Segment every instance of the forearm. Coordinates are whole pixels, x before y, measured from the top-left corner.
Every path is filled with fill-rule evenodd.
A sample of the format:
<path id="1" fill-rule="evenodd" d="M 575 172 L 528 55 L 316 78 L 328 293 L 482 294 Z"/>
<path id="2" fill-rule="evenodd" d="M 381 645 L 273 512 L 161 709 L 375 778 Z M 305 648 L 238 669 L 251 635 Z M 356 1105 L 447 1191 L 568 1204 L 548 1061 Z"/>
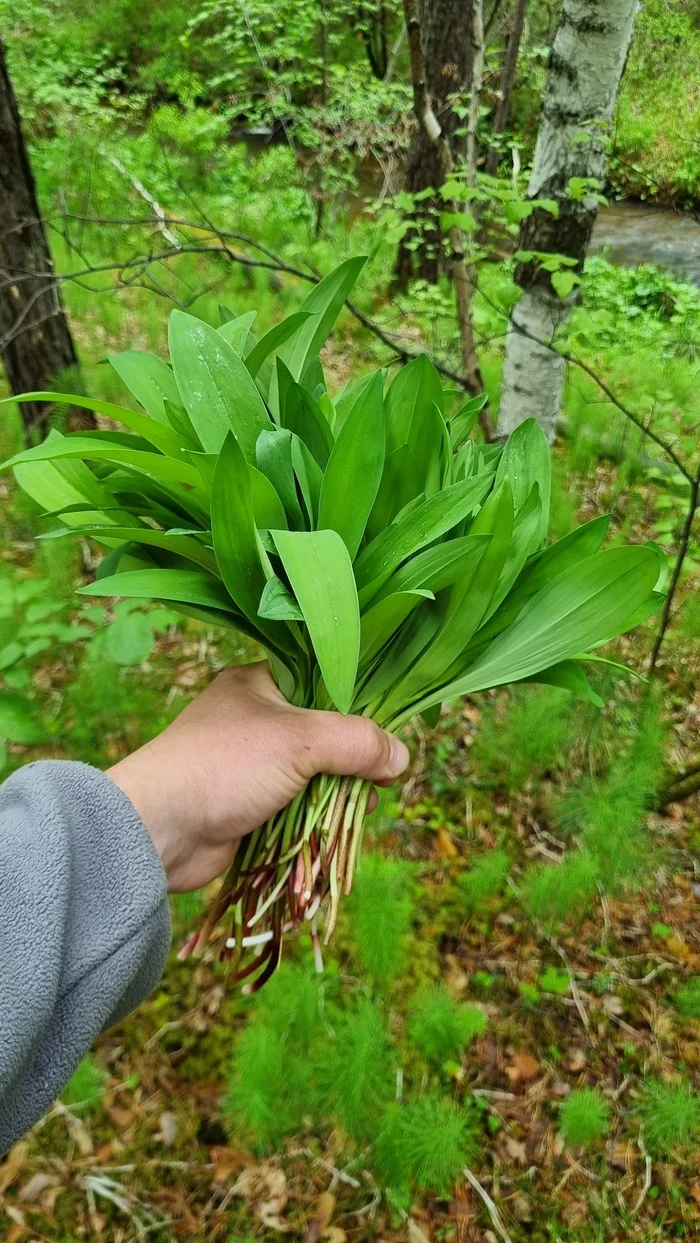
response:
<path id="1" fill-rule="evenodd" d="M 43 762 L 27 766 L 7 781 L 0 790 L 0 1153 L 37 1119 L 57 1094 L 101 1030 L 134 1008 L 154 986 L 162 970 L 171 936 L 164 872 L 151 839 L 126 795 L 107 776 L 85 765 L 65 762 Z"/>

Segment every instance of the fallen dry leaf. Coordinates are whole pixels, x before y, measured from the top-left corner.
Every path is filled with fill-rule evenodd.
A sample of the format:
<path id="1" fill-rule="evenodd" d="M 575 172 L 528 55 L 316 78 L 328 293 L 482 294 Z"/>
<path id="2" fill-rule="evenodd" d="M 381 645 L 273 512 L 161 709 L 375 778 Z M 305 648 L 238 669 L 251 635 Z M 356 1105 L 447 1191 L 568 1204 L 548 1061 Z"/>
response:
<path id="1" fill-rule="evenodd" d="M 0 1167 L 0 1194 L 4 1193 L 15 1181 L 26 1165 L 29 1151 L 29 1145 L 22 1141 L 14 1146 L 10 1151 L 4 1165 Z"/>
<path id="2" fill-rule="evenodd" d="M 165 1111 L 160 1115 L 159 1122 L 159 1133 L 158 1138 L 167 1147 L 173 1147 L 176 1142 L 178 1131 L 178 1121 L 176 1115 L 169 1111 Z"/>
<path id="3" fill-rule="evenodd" d="M 506 1074 L 511 1083 L 516 1084 L 522 1081 L 527 1081 L 534 1078 L 540 1072 L 540 1065 L 534 1056 L 524 1050 L 515 1054 L 510 1065 L 506 1069 Z"/>
<path id="4" fill-rule="evenodd" d="M 287 1183 L 284 1171 L 270 1162 L 262 1162 L 256 1166 L 248 1166 L 243 1170 L 232 1189 L 233 1194 L 247 1199 L 262 1225 L 269 1229 L 273 1229 L 283 1233 L 289 1233 L 293 1227 L 281 1215 L 288 1201 Z"/>

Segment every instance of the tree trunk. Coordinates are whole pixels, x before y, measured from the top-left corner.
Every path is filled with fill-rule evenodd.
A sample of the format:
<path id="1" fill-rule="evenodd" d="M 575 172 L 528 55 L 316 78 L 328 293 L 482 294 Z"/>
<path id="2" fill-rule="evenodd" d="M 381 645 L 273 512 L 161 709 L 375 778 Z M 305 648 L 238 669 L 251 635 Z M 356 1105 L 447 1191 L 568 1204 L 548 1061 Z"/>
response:
<path id="1" fill-rule="evenodd" d="M 12 393 L 50 389 L 64 371 L 77 369 L 76 352 L 63 308 L 37 200 L 34 181 L 22 135 L 18 110 L 6 63 L 4 47 L 0 40 L 0 240 L 0 351 Z M 48 429 L 51 404 L 35 402 L 23 404 L 21 408 L 28 440 L 44 437 Z"/>
<path id="2" fill-rule="evenodd" d="M 517 3 L 507 41 L 498 92 L 498 100 L 492 119 L 492 131 L 494 135 L 501 134 L 508 128 L 511 98 L 514 85 L 521 40 L 524 29 L 528 0 L 517 0 Z M 490 151 L 486 163 L 486 172 L 493 175 L 497 172 L 500 156 L 499 147 L 493 146 Z"/>
<path id="3" fill-rule="evenodd" d="M 421 37 L 425 60 L 427 90 L 434 114 L 449 144 L 455 162 L 465 155 L 465 139 L 455 134 L 456 129 L 465 127 L 452 110 L 456 95 L 465 98 L 471 89 L 474 57 L 471 5 L 463 0 L 423 0 L 421 19 Z M 396 265 L 396 281 L 399 288 L 405 289 L 411 279 L 418 277 L 436 283 L 442 266 L 443 244 L 436 213 L 443 205 L 436 194 L 421 201 L 416 212 L 417 228 L 409 230 L 400 244 Z M 435 144 L 430 141 L 423 128 L 419 127 L 414 134 L 406 165 L 405 190 L 414 195 L 430 189 L 437 191 L 443 182 L 439 156 Z"/>
<path id="4" fill-rule="evenodd" d="M 632 34 L 637 0 L 565 0 L 552 51 L 528 194 L 529 199 L 551 198 L 558 203 L 559 216 L 537 208 L 521 227 L 518 249 L 564 255 L 576 260 L 575 272 L 581 271 L 598 207 L 597 193 L 605 180 L 609 128 Z M 558 330 L 565 326 L 578 296 L 576 289 L 561 299 L 552 286 L 550 277 L 535 261 L 519 265 L 515 277 L 524 292 L 513 312 L 508 336 L 498 433 L 505 436 L 527 417 L 537 418 L 551 443 L 555 434 L 564 382 L 565 363 L 550 347 Z"/>

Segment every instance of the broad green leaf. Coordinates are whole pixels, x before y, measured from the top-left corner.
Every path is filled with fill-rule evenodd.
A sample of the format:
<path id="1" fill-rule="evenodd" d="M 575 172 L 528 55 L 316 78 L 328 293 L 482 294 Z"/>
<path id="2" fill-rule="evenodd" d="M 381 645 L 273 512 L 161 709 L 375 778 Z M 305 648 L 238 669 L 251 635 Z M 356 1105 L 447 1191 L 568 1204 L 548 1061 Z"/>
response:
<path id="1" fill-rule="evenodd" d="M 202 445 L 184 406 L 166 400 L 164 403 L 167 420 L 175 432 L 182 437 L 184 445 L 195 451 L 202 451 Z"/>
<path id="2" fill-rule="evenodd" d="M 155 641 L 152 626 L 147 614 L 137 611 L 118 618 L 105 631 L 104 650 L 108 659 L 120 666 L 131 666 L 143 663 L 152 653 Z"/>
<path id="3" fill-rule="evenodd" d="M 360 638 L 359 608 L 351 561 L 341 537 L 334 531 L 325 530 L 312 532 L 272 532 L 279 555 L 304 618 L 324 682 L 331 700 L 339 712 L 348 713 L 352 704 L 359 656 Z"/>
<path id="4" fill-rule="evenodd" d="M 565 571 L 527 603 L 516 622 L 503 632 L 463 674 L 441 690 L 439 698 L 450 698 L 529 677 L 626 630 L 638 606 L 651 595 L 658 572 L 658 561 L 653 551 L 643 546 L 631 546 L 598 553 Z M 436 696 L 429 696 L 415 708 L 421 710 L 436 701 Z"/>
<path id="5" fill-rule="evenodd" d="M 455 452 L 471 433 L 475 426 L 480 412 L 488 402 L 488 394 L 483 394 L 471 399 L 463 406 L 458 411 L 449 421 L 449 430 L 452 446 Z"/>
<path id="6" fill-rule="evenodd" d="M 292 433 L 286 429 L 277 428 L 261 433 L 256 444 L 256 458 L 258 470 L 268 478 L 283 505 L 287 521 L 270 525 L 283 526 L 287 525 L 292 529 L 301 529 L 305 526 L 297 492 L 292 455 Z"/>
<path id="7" fill-rule="evenodd" d="M 50 391 L 38 391 L 0 401 L 1 406 L 9 401 L 20 402 L 34 400 L 55 401 L 98 412 L 122 424 L 151 444 L 164 454 L 177 458 L 186 442 L 171 428 L 135 411 L 102 400 L 75 395 L 68 395 Z"/>
<path id="8" fill-rule="evenodd" d="M 538 672 L 523 681 L 550 685 L 568 690 L 579 698 L 585 699 L 596 707 L 601 709 L 605 706 L 604 701 L 594 690 L 580 666 L 575 660 L 566 660 Z"/>
<path id="9" fill-rule="evenodd" d="M 316 285 L 303 301 L 300 310 L 310 317 L 291 338 L 281 345 L 278 354 L 296 380 L 301 378 L 310 360 L 318 354 L 325 343 L 336 320 L 366 261 L 366 257 L 361 256 L 344 261 Z"/>
<path id="10" fill-rule="evenodd" d="M 269 330 L 257 343 L 245 357 L 246 366 L 251 376 L 256 377 L 265 361 L 302 327 L 310 317 L 308 312 L 301 311 L 293 313 Z"/>
<path id="11" fill-rule="evenodd" d="M 548 530 L 551 486 L 551 453 L 544 433 L 536 419 L 530 418 L 521 423 L 508 438 L 498 464 L 495 487 L 508 477 L 512 490 L 516 516 L 531 495 L 532 488 L 535 483 L 539 486 L 541 508 L 538 543 L 545 539 Z"/>
<path id="12" fill-rule="evenodd" d="M 285 510 L 272 482 L 260 471 L 255 466 L 249 466 L 254 513 L 257 526 L 262 529 L 277 528 L 286 528 L 287 524 Z"/>
<path id="13" fill-rule="evenodd" d="M 388 723 L 392 717 L 385 712 L 386 695 L 418 661 L 422 654 L 430 650 L 444 618 L 448 601 L 444 597 L 433 600 L 424 600 L 411 612 L 398 632 L 395 640 L 377 660 L 371 676 L 365 683 L 356 698 L 353 710 L 357 711 L 374 704 L 373 716 L 382 724 Z"/>
<path id="14" fill-rule="evenodd" d="M 304 617 L 294 597 L 283 582 L 276 575 L 267 581 L 261 597 L 258 615 L 262 618 L 277 621 L 303 621 Z"/>
<path id="15" fill-rule="evenodd" d="M 223 322 L 217 330 L 220 334 L 234 350 L 239 357 L 243 357 L 244 355 L 252 324 L 257 315 L 257 311 L 251 311 Z"/>
<path id="16" fill-rule="evenodd" d="M 420 603 L 422 599 L 434 599 L 433 592 L 423 589 L 413 589 L 392 594 L 373 604 L 361 618 L 360 667 L 368 665 L 386 643 L 390 641 L 406 618 Z"/>
<path id="17" fill-rule="evenodd" d="M 65 458 L 75 458 L 127 465 L 132 469 L 162 483 L 185 483 L 191 485 L 196 492 L 201 490 L 198 472 L 184 460 L 144 451 L 127 449 L 120 444 L 104 441 L 76 433 L 57 439 L 49 438 L 42 443 L 19 453 L 3 464 L 3 467 L 14 467 L 21 464 L 55 460 Z"/>
<path id="18" fill-rule="evenodd" d="M 334 402 L 336 418 L 335 423 L 336 436 L 337 435 L 357 402 L 361 401 L 366 390 L 374 381 L 375 376 L 381 376 L 383 389 L 385 374 L 383 369 L 377 372 L 369 373 L 358 380 L 350 383 L 337 395 Z"/>
<path id="19" fill-rule="evenodd" d="M 236 605 L 251 622 L 256 622 L 260 600 L 271 571 L 259 539 L 254 510 L 251 473 L 240 446 L 234 436 L 229 432 L 222 448 L 214 473 L 211 501 L 212 532 L 214 548 L 221 577 Z"/>
<path id="20" fill-rule="evenodd" d="M 318 464 L 321 470 L 325 470 L 334 444 L 332 432 L 327 420 L 319 406 L 305 389 L 294 381 L 289 374 L 285 374 L 284 364 L 278 359 L 277 367 L 280 386 L 280 426 L 294 432 L 306 446 Z"/>
<path id="21" fill-rule="evenodd" d="M 0 738 L 15 743 L 33 745 L 41 742 L 45 737 L 45 731 L 37 720 L 35 707 L 28 698 L 14 693 L 0 692 Z"/>
<path id="22" fill-rule="evenodd" d="M 230 596 L 221 582 L 207 574 L 197 571 L 153 568 L 137 570 L 114 574 L 78 589 L 80 595 L 108 597 L 127 597 L 168 601 L 207 607 L 229 613 L 235 613 Z"/>
<path id="23" fill-rule="evenodd" d="M 317 526 L 318 513 L 322 483 L 322 472 L 317 462 L 304 442 L 298 436 L 292 435 L 292 459 L 295 476 L 299 485 L 307 515 L 309 527 L 313 529 Z"/>
<path id="24" fill-rule="evenodd" d="M 491 479 L 478 478 L 453 485 L 423 502 L 380 534 L 364 549 L 356 564 L 357 583 L 366 600 L 380 588 L 395 569 L 411 555 L 446 533 L 474 511 L 483 499 L 491 484 Z"/>
<path id="25" fill-rule="evenodd" d="M 163 532 L 147 527 L 123 527 L 89 524 L 50 532 L 38 537 L 43 540 L 58 539 L 73 535 L 84 535 L 104 542 L 105 535 L 110 541 L 117 539 L 150 547 L 159 548 L 192 562 L 213 573 L 218 574 L 217 562 L 214 553 L 197 539 L 187 534 L 180 534 L 174 531 Z"/>
<path id="26" fill-rule="evenodd" d="M 486 622 L 507 596 L 526 562 L 529 555 L 539 547 L 542 535 L 541 526 L 542 509 L 538 483 L 534 483 L 529 498 L 518 511 L 506 557 L 487 609 L 481 622 Z M 508 479 L 504 486 L 510 487 Z"/>
<path id="27" fill-rule="evenodd" d="M 443 393 L 439 377 L 432 363 L 426 354 L 421 354 L 398 371 L 387 391 L 385 408 L 386 418 L 387 456 L 402 445 L 411 444 L 412 428 L 435 403 L 442 413 L 444 406 Z"/>
<path id="28" fill-rule="evenodd" d="M 260 432 L 272 426 L 263 400 L 244 363 L 218 332 L 203 321 L 177 310 L 170 315 L 169 340 L 171 360 L 181 398 L 206 453 L 218 453 L 229 430 L 233 431 L 248 461 L 255 461 L 255 443 Z"/>
<path id="29" fill-rule="evenodd" d="M 479 559 L 482 551 L 491 539 L 490 535 L 470 535 L 445 541 L 418 554 L 399 568 L 374 597 L 375 603 L 394 593 L 416 590 L 424 588 L 436 593 L 466 577 Z"/>
<path id="30" fill-rule="evenodd" d="M 382 400 L 382 377 L 376 373 L 372 383 L 365 388 L 361 397 L 354 405 L 339 434 L 324 473 L 320 496 L 318 524 L 320 529 L 331 529 L 341 534 L 352 559 L 356 556 L 378 491 L 384 464 L 384 430 Z"/>
<path id="31" fill-rule="evenodd" d="M 146 352 L 135 350 L 129 350 L 109 357 L 109 362 L 133 396 L 152 418 L 163 424 L 168 424 L 165 403 L 167 401 L 177 406 L 180 402 L 180 395 L 171 369 L 166 362 L 156 356 Z"/>
<path id="32" fill-rule="evenodd" d="M 14 664 L 24 656 L 25 650 L 23 644 L 15 640 L 12 640 L 0 649 L 0 672 L 6 669 Z"/>
<path id="33" fill-rule="evenodd" d="M 367 523 L 366 535 L 370 541 L 383 532 L 406 506 L 422 492 L 423 472 L 407 444 L 393 451 L 386 459 L 383 472 L 375 502 Z"/>

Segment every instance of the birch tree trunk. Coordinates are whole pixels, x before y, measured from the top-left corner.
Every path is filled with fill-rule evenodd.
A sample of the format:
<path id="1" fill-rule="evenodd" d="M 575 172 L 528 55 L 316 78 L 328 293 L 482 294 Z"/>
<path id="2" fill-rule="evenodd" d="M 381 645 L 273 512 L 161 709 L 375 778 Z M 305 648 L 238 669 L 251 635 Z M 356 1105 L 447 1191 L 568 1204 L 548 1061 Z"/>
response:
<path id="1" fill-rule="evenodd" d="M 570 256 L 577 261 L 575 271 L 581 271 L 598 208 L 594 182 L 602 188 L 606 174 L 609 128 L 632 35 L 637 0 L 565 0 L 552 50 L 528 194 L 530 199 L 555 199 L 560 209 L 557 217 L 539 208 L 521 225 L 519 249 Z M 513 310 L 507 343 L 498 434 L 506 437 L 524 419 L 535 416 L 552 443 L 560 408 L 565 375 L 565 361 L 549 347 L 559 331 L 566 325 L 578 295 L 576 289 L 561 299 L 552 286 L 550 276 L 535 262 L 520 264 L 515 276 L 524 293 Z M 578 198 L 570 193 L 572 179 L 580 179 Z"/>

